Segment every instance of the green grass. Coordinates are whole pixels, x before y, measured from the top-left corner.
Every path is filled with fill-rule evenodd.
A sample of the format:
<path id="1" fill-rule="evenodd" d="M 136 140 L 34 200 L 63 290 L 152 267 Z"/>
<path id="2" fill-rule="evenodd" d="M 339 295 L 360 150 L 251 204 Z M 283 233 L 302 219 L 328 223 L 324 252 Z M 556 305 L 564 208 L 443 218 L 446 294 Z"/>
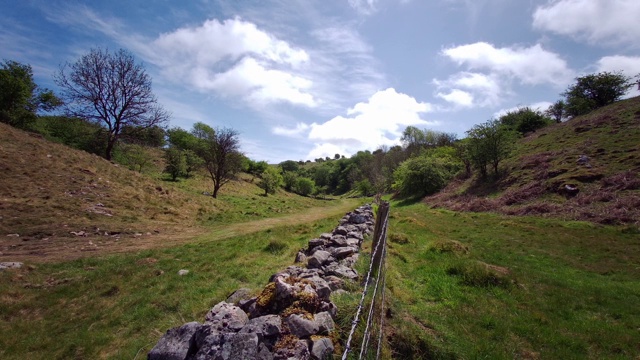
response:
<path id="1" fill-rule="evenodd" d="M 296 252 L 311 238 L 334 227 L 340 217 L 336 216 L 302 225 L 279 227 L 244 236 L 212 241 L 205 234 L 187 245 L 98 258 L 90 258 L 54 264 L 41 264 L 31 268 L 0 272 L 0 359 L 135 358 L 143 358 L 167 329 L 191 321 L 202 321 L 207 310 L 240 287 L 248 287 L 259 293 L 270 275 L 293 263 Z M 182 268 L 190 272 L 183 277 L 176 274 Z"/>
<path id="2" fill-rule="evenodd" d="M 392 206 L 390 228 L 409 240 L 390 242 L 388 286 L 394 315 L 389 340 L 397 358 L 532 359 L 627 359 L 640 357 L 640 237 L 624 228 L 530 217 L 513 217 L 476 213 L 459 213 L 443 210 L 432 210 L 420 203 L 403 207 Z"/>

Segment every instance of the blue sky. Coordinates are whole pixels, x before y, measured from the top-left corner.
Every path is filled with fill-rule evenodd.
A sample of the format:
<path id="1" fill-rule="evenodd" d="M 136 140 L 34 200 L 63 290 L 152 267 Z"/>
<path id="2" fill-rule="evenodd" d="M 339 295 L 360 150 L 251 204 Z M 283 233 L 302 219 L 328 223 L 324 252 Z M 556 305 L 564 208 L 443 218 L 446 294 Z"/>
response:
<path id="1" fill-rule="evenodd" d="M 162 105 L 172 113 L 171 125 L 189 129 L 198 120 L 214 127 L 232 127 L 240 132 L 242 149 L 251 159 L 275 162 L 351 154 L 397 144 L 403 129 L 410 125 L 463 135 L 467 129 L 518 105 L 545 108 L 556 100 L 577 75 L 602 71 L 621 71 L 630 76 L 640 74 L 640 0 L 308 0 L 194 0 L 190 1 L 152 0 L 70 1 L 42 0 L 0 0 L 0 58 L 31 64 L 38 85 L 57 90 L 51 76 L 64 62 L 73 62 L 93 47 L 124 48 L 132 52 L 152 76 L 154 91 Z"/>

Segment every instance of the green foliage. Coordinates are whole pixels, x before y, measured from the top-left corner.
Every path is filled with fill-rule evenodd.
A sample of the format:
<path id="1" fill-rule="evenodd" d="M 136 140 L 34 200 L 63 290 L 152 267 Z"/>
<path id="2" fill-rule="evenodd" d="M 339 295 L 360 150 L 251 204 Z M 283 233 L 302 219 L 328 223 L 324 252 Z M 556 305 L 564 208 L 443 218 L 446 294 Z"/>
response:
<path id="1" fill-rule="evenodd" d="M 546 110 L 545 110 L 544 114 L 550 118 L 552 118 L 557 123 L 561 123 L 562 121 L 566 116 L 566 105 L 564 101 L 563 100 L 559 100 L 554 103 L 555 104 L 550 105 L 548 109 Z"/>
<path id="2" fill-rule="evenodd" d="M 123 127 L 120 138 L 123 142 L 134 144 L 151 147 L 163 147 L 165 144 L 165 139 L 166 131 L 162 127 L 156 126 L 145 127 L 131 125 Z"/>
<path id="3" fill-rule="evenodd" d="M 295 187 L 295 191 L 300 195 L 305 196 L 307 196 L 311 194 L 315 191 L 315 184 L 312 179 L 304 177 L 299 177 L 297 180 Z"/>
<path id="4" fill-rule="evenodd" d="M 515 134 L 509 129 L 503 126 L 500 121 L 494 119 L 481 124 L 476 125 L 467 132 L 469 139 L 469 152 L 471 160 L 475 167 L 479 170 L 482 177 L 487 176 L 487 167 L 491 165 L 496 176 L 498 175 L 498 171 L 499 163 L 507 157 L 513 147 L 515 140 Z"/>
<path id="5" fill-rule="evenodd" d="M 601 107 L 605 106 L 621 99 L 625 94 L 634 84 L 631 78 L 624 75 L 620 72 L 611 73 L 606 71 L 595 74 L 591 74 L 576 78 L 576 83 L 572 84 L 563 94 L 566 100 L 566 114 L 571 117 L 584 114 Z"/>
<path id="6" fill-rule="evenodd" d="M 401 139 L 403 145 L 409 154 L 414 154 L 418 152 L 422 149 L 443 146 L 450 146 L 456 141 L 456 134 L 435 131 L 427 129 L 421 130 L 413 126 L 408 126 L 403 132 Z"/>
<path id="7" fill-rule="evenodd" d="M 394 178 L 393 189 L 399 192 L 400 195 L 406 197 L 420 197 L 435 193 L 444 187 L 453 174 L 447 169 L 446 162 L 441 159 L 425 156 L 421 156 L 408 159 L 399 166 L 394 173 Z"/>
<path id="8" fill-rule="evenodd" d="M 297 162 L 292 160 L 288 160 L 279 164 L 279 165 L 282 169 L 283 172 L 295 172 L 299 170 L 299 166 Z"/>
<path id="9" fill-rule="evenodd" d="M 375 190 L 374 187 L 368 179 L 363 179 L 363 180 L 356 182 L 355 187 L 359 193 L 363 196 L 371 196 L 375 194 Z"/>
<path id="10" fill-rule="evenodd" d="M 135 144 L 130 144 L 120 143 L 115 150 L 113 154 L 113 160 L 116 162 L 126 166 L 130 169 L 141 173 L 152 168 L 154 156 L 151 152 L 151 148 Z"/>
<path id="11" fill-rule="evenodd" d="M 287 191 L 293 191 L 297 183 L 298 177 L 296 173 L 292 171 L 286 171 L 282 174 L 284 189 Z"/>
<path id="12" fill-rule="evenodd" d="M 19 128 L 28 129 L 36 119 L 36 114 L 38 110 L 50 111 L 62 104 L 61 100 L 54 95 L 52 91 L 45 89 L 39 89 L 33 79 L 33 72 L 30 65 L 26 65 L 13 61 L 4 61 L 0 68 L 0 121 Z"/>
<path id="13" fill-rule="evenodd" d="M 187 164 L 186 157 L 181 150 L 174 146 L 172 146 L 165 150 L 165 154 L 164 156 L 166 164 L 164 171 L 171 176 L 173 181 L 176 181 L 178 177 L 186 174 Z"/>
<path id="14" fill-rule="evenodd" d="M 279 187 L 283 184 L 283 178 L 278 168 L 274 167 L 268 167 L 262 174 L 262 178 L 258 185 L 261 189 L 265 190 L 265 195 L 274 194 Z"/>
<path id="15" fill-rule="evenodd" d="M 513 111 L 509 111 L 498 119 L 505 128 L 519 132 L 521 134 L 525 134 L 547 126 L 551 123 L 551 120 L 538 110 L 534 110 L 529 107 L 523 107 Z"/>
<path id="16" fill-rule="evenodd" d="M 247 159 L 247 165 L 246 172 L 250 174 L 256 176 L 261 176 L 262 173 L 267 169 L 268 165 L 269 164 L 265 161 L 256 161 L 249 159 Z"/>
<path id="17" fill-rule="evenodd" d="M 193 150 L 197 147 L 198 139 L 195 135 L 181 128 L 174 127 L 166 131 L 169 144 L 178 148 L 182 150 L 189 149 Z"/>
<path id="18" fill-rule="evenodd" d="M 211 127 L 201 122 L 194 124 L 191 134 L 197 139 L 192 149 L 202 160 L 203 164 L 210 176 L 214 186 L 213 188 L 212 197 L 216 198 L 221 187 L 233 179 L 237 173 L 241 171 L 245 157 L 240 151 L 239 144 L 238 132 L 229 128 L 224 128 L 215 130 Z"/>
<path id="19" fill-rule="evenodd" d="M 187 178 L 192 177 L 193 173 L 199 169 L 204 165 L 204 160 L 199 156 L 191 149 L 185 149 L 181 151 L 185 158 L 186 167 L 185 170 L 185 175 Z"/>
<path id="20" fill-rule="evenodd" d="M 35 131 L 41 134 L 50 141 L 58 142 L 77 149 L 100 155 L 104 154 L 106 146 L 105 136 L 106 130 L 99 125 L 79 118 L 70 118 L 63 116 L 41 116 L 36 119 L 34 123 L 30 126 L 31 130 Z"/>

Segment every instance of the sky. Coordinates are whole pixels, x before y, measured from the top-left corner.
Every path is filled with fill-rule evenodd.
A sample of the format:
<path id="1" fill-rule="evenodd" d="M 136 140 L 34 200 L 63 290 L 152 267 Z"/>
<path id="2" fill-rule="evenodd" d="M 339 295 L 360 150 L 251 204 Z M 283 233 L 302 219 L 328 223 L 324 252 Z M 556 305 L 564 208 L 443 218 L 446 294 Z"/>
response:
<path id="1" fill-rule="evenodd" d="M 253 160 L 277 163 L 286 160 L 308 160 L 339 154 L 349 156 L 359 151 L 397 145 L 406 126 L 458 134 L 459 139 L 473 126 L 519 107 L 528 106 L 542 110 L 561 98 L 561 94 L 578 76 L 604 71 L 621 71 L 629 77 L 640 73 L 640 0 L 241 0 L 108 0 L 79 1 L 67 0 L 0 0 L 0 58 L 32 65 L 36 84 L 59 92 L 52 78 L 62 64 L 75 62 L 92 48 L 125 49 L 131 52 L 152 78 L 153 90 L 160 104 L 172 114 L 170 126 L 189 130 L 195 122 L 203 122 L 215 128 L 232 128 L 240 132 L 241 150 Z M 635 88 L 627 96 L 640 95 Z"/>

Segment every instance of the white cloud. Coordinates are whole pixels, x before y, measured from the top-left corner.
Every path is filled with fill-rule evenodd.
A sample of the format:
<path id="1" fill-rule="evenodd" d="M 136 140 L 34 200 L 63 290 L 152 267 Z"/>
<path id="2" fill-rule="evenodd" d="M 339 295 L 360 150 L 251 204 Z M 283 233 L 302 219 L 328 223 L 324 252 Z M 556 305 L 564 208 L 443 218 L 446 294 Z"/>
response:
<path id="1" fill-rule="evenodd" d="M 501 84 L 498 76 L 494 74 L 486 74 L 471 72 L 460 72 L 451 76 L 446 80 L 440 80 L 434 79 L 433 82 L 440 91 L 435 95 L 451 103 L 456 107 L 481 107 L 494 106 L 499 104 L 504 96 L 506 91 Z"/>
<path id="2" fill-rule="evenodd" d="M 317 142 L 315 148 L 309 153 L 309 157 L 333 156 L 338 148 L 342 149 L 339 153 L 346 155 L 365 149 L 373 150 L 381 145 L 392 145 L 397 143 L 405 127 L 411 125 L 425 125 L 434 124 L 422 119 L 421 115 L 433 110 L 430 104 L 416 101 L 412 96 L 397 92 L 392 88 L 376 92 L 365 102 L 361 102 L 347 110 L 347 117 L 337 116 L 322 124 L 312 123 L 308 138 Z"/>
<path id="3" fill-rule="evenodd" d="M 597 71 L 600 72 L 604 71 L 613 72 L 621 71 L 627 76 L 634 76 L 640 73 L 640 56 L 627 56 L 616 55 L 612 56 L 607 56 L 600 59 L 597 63 Z"/>
<path id="4" fill-rule="evenodd" d="M 607 56 L 600 59 L 597 63 L 597 72 L 601 72 L 605 71 L 612 72 L 616 72 L 621 71 L 625 76 L 634 77 L 640 74 L 640 56 L 632 57 L 634 56 L 627 56 L 615 55 L 613 56 Z M 638 86 L 632 86 L 624 97 L 627 98 L 640 95 L 640 90 Z M 640 79 L 636 78 L 634 80 L 638 81 Z"/>
<path id="5" fill-rule="evenodd" d="M 291 137 L 295 137 L 300 135 L 306 131 L 310 128 L 310 126 L 304 123 L 298 122 L 294 128 L 289 128 L 281 126 L 277 126 L 272 129 L 272 132 L 277 135 L 287 136 Z"/>
<path id="6" fill-rule="evenodd" d="M 562 35 L 571 36 L 580 40 L 585 40 L 590 43 L 597 43 L 604 42 L 612 44 L 626 44 L 639 47 L 638 38 L 640 38 L 640 27 L 638 23 L 638 17 L 640 13 L 640 1 L 636 0 L 556 0 L 537 8 L 533 15 L 533 26 L 538 29 L 550 31 Z"/>
<path id="7" fill-rule="evenodd" d="M 376 9 L 375 5 L 378 0 L 348 0 L 349 5 L 359 13 L 365 15 L 370 15 L 376 11 Z"/>
<path id="8" fill-rule="evenodd" d="M 315 46 L 309 50 L 311 60 L 305 69 L 307 74 L 313 81 L 313 87 L 322 102 L 321 110 L 327 113 L 335 113 L 356 102 L 366 98 L 385 86 L 385 77 L 378 69 L 378 62 L 372 53 L 372 48 L 362 39 L 357 30 L 347 26 L 341 25 L 326 27 L 314 30 L 311 34 L 316 41 Z"/>
<path id="9" fill-rule="evenodd" d="M 473 95 L 466 91 L 458 89 L 451 89 L 448 93 L 444 93 L 440 92 L 435 95 L 438 97 L 444 99 L 444 100 L 453 104 L 457 106 L 464 107 L 469 107 L 473 106 L 474 100 Z"/>
<path id="10" fill-rule="evenodd" d="M 443 49 L 442 54 L 459 65 L 466 65 L 468 69 L 485 70 L 514 78 L 525 84 L 535 85 L 540 84 L 553 84 L 559 86 L 565 86 L 573 77 L 573 73 L 567 66 L 566 62 L 556 54 L 543 49 L 540 43 L 530 47 L 511 47 L 497 48 L 491 44 L 483 42 L 476 43 Z"/>
<path id="11" fill-rule="evenodd" d="M 328 156 L 333 159 L 335 154 L 343 155 L 348 154 L 346 147 L 333 144 L 329 143 L 323 143 L 321 144 L 315 144 L 313 149 L 311 150 L 307 156 L 307 159 L 311 159 L 324 158 Z"/>
<path id="12" fill-rule="evenodd" d="M 310 59 L 308 53 L 301 49 L 295 49 L 287 43 L 259 29 L 254 24 L 235 18 L 220 22 L 214 19 L 205 21 L 202 25 L 195 27 L 184 27 L 169 33 L 162 34 L 149 45 L 142 48 L 147 57 L 160 66 L 165 77 L 185 82 L 201 91 L 213 90 L 225 97 L 242 97 L 253 106 L 261 106 L 269 103 L 284 102 L 311 107 L 318 105 L 309 91 L 312 85 L 312 81 L 296 73 L 297 68 Z"/>

